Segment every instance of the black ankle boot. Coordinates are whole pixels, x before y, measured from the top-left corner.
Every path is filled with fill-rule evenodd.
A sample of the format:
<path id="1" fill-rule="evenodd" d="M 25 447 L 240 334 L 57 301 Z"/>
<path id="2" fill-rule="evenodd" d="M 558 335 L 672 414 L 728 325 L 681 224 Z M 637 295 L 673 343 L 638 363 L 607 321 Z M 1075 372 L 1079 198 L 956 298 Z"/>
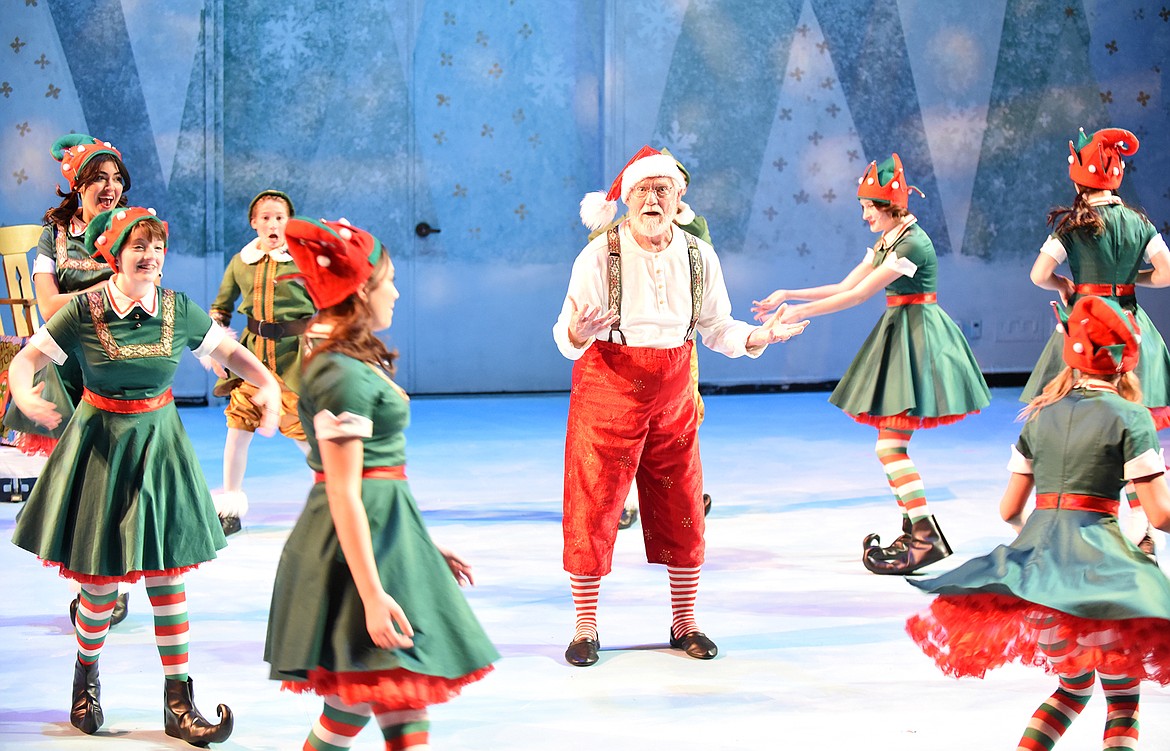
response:
<path id="1" fill-rule="evenodd" d="M 86 666 L 79 659 L 75 664 L 70 721 L 72 725 L 87 734 L 93 735 L 104 723 L 104 715 L 100 702 L 100 686 L 98 663 Z"/>
<path id="2" fill-rule="evenodd" d="M 868 570 L 876 574 L 904 575 L 950 556 L 953 552 L 932 515 L 914 522 L 911 526 L 911 537 L 905 550 L 891 558 L 884 560 L 878 557 L 879 548 L 875 548 L 873 553 L 868 551 L 863 557 L 863 563 Z"/>
<path id="3" fill-rule="evenodd" d="M 902 516 L 902 534 L 890 545 L 883 548 L 880 544 L 881 540 L 880 535 L 873 533 L 866 536 L 863 541 L 863 555 L 867 557 L 871 556 L 881 560 L 888 560 L 902 554 L 907 548 L 911 539 L 912 526 L 908 516 Z"/>
<path id="4" fill-rule="evenodd" d="M 200 713 L 193 703 L 193 680 L 189 678 L 185 681 L 165 680 L 164 697 L 164 727 L 166 735 L 183 740 L 193 745 L 202 747 L 227 740 L 233 731 L 234 720 L 231 710 L 224 704 L 219 704 L 217 710 L 220 720 L 219 725 L 212 725 Z"/>

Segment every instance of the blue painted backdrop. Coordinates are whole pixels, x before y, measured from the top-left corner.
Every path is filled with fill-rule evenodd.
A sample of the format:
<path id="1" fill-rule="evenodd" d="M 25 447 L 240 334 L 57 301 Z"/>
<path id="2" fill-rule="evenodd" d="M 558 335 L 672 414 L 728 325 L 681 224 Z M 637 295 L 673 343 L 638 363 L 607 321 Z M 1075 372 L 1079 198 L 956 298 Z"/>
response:
<path id="1" fill-rule="evenodd" d="M 585 241 L 576 206 L 583 192 L 604 188 L 642 143 L 669 146 L 694 175 L 688 201 L 708 219 L 738 313 L 771 289 L 836 281 L 857 262 L 870 240 L 854 199 L 856 180 L 868 162 L 898 151 L 926 198 L 911 204 L 940 251 L 940 300 L 968 333 L 985 371 L 1029 370 L 1051 327 L 1046 295 L 1027 283 L 1027 270 L 1044 236 L 1046 209 L 1072 200 L 1064 159 L 1078 127 L 1127 126 L 1142 139 L 1122 194 L 1145 209 L 1164 232 L 1170 229 L 1170 134 L 1166 88 L 1170 11 L 1162 2 L 990 0 L 979 5 L 939 0 L 649 0 L 635 4 L 609 0 L 449 0 L 443 2 L 183 0 L 155 4 L 112 0 L 5 0 L 0 38 L 0 224 L 39 222 L 60 175 L 47 147 L 62 132 L 91 132 L 119 146 L 133 175 L 132 202 L 153 206 L 172 223 L 174 240 L 164 281 L 207 302 L 217 286 L 225 260 L 250 238 L 245 206 L 256 191 L 273 186 L 290 192 L 302 214 L 346 218 L 373 231 L 392 248 L 403 293 L 390 339 L 402 351 L 402 382 L 416 392 L 515 391 L 567 388 L 569 369 L 549 337 L 574 255 Z M 752 363 L 703 354 L 702 381 L 717 384 L 826 381 L 839 377 L 879 311 L 875 302 L 815 322 L 804 336 Z M 189 363 L 176 388 L 188 397 L 207 394 L 207 376 Z M 1151 290 L 1143 296 L 1156 321 L 1166 321 L 1170 295 Z M 420 239 L 413 230 L 422 221 L 442 231 Z"/>

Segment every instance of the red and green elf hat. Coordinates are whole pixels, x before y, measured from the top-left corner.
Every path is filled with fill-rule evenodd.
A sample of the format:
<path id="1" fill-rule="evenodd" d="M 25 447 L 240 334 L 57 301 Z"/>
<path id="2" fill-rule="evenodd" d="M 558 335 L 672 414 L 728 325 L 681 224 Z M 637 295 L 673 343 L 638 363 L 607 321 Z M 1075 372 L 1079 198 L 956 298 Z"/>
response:
<path id="1" fill-rule="evenodd" d="M 858 199 L 865 199 L 902 208 L 908 208 L 908 198 L 911 191 L 917 192 L 920 196 L 925 197 L 919 188 L 907 184 L 902 163 L 898 154 L 894 152 L 891 157 L 886 159 L 880 165 L 875 161 L 870 163 L 865 173 L 859 180 L 857 195 Z"/>
<path id="2" fill-rule="evenodd" d="M 355 227 L 342 217 L 337 221 L 315 220 L 304 217 L 291 217 L 284 228 L 289 251 L 300 273 L 287 275 L 303 279 L 310 297 L 320 310 L 341 303 L 361 288 L 369 279 L 380 256 L 384 251 L 382 243 L 369 232 Z"/>
<path id="3" fill-rule="evenodd" d="M 113 155 L 121 164 L 122 154 L 109 143 L 85 134 L 67 134 L 57 139 L 51 147 L 51 155 L 61 163 L 61 172 L 68 182 L 71 191 L 75 189 L 77 176 L 92 158 L 101 154 Z M 130 177 L 123 169 L 122 174 L 124 191 L 130 188 Z"/>
<path id="4" fill-rule="evenodd" d="M 1066 313 L 1056 305 L 1058 319 L 1066 331 L 1062 357 L 1068 365 L 1086 374 L 1114 374 L 1132 371 L 1136 367 L 1139 359 L 1141 337 L 1134 316 L 1112 301 L 1097 296 L 1086 296 L 1078 299 L 1070 312 Z"/>
<path id="5" fill-rule="evenodd" d="M 99 256 L 112 268 L 117 269 L 116 258 L 131 229 L 139 222 L 150 219 L 157 220 L 162 226 L 164 233 L 164 253 L 167 246 L 169 231 L 167 223 L 158 219 L 154 208 L 126 207 L 112 209 L 99 214 L 87 225 L 85 237 L 86 250 L 92 256 Z"/>
<path id="6" fill-rule="evenodd" d="M 1123 180 L 1125 166 L 1122 156 L 1130 156 L 1137 152 L 1139 145 L 1137 137 L 1129 131 L 1121 128 L 1107 128 L 1097 131 L 1089 137 L 1081 127 L 1076 145 L 1069 141 L 1069 176 L 1074 183 L 1090 188 L 1104 190 L 1116 190 Z"/>
<path id="7" fill-rule="evenodd" d="M 686 187 L 686 180 L 674 158 L 645 144 L 629 161 L 612 183 L 608 193 L 597 191 L 586 194 L 580 204 L 580 216 L 584 225 L 593 230 L 597 230 L 613 221 L 616 214 L 618 198 L 626 202 L 630 192 L 637 183 L 649 177 L 664 177 L 673 180 L 679 189 Z"/>

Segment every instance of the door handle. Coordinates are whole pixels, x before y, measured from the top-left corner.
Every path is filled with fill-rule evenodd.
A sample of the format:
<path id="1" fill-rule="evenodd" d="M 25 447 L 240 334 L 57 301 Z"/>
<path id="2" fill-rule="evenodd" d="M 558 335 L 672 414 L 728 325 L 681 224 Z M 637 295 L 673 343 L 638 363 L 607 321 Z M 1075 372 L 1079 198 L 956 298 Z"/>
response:
<path id="1" fill-rule="evenodd" d="M 421 238 L 425 238 L 431 234 L 440 233 L 442 229 L 430 226 L 426 221 L 416 224 L 415 231 L 416 235 Z"/>

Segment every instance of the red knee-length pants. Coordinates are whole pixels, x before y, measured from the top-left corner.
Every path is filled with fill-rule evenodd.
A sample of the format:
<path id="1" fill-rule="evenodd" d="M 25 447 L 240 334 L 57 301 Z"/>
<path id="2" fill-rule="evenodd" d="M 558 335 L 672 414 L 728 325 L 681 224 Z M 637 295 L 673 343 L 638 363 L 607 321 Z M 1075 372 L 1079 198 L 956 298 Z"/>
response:
<path id="1" fill-rule="evenodd" d="M 689 364 L 693 342 L 671 349 L 638 348 L 596 341 L 574 365 L 566 438 L 563 523 L 565 571 L 575 575 L 600 576 L 610 573 L 618 521 L 632 480 L 637 482 L 647 560 L 654 563 L 685 567 L 700 567 L 704 558 L 703 483 L 697 436 L 698 417 Z"/>

